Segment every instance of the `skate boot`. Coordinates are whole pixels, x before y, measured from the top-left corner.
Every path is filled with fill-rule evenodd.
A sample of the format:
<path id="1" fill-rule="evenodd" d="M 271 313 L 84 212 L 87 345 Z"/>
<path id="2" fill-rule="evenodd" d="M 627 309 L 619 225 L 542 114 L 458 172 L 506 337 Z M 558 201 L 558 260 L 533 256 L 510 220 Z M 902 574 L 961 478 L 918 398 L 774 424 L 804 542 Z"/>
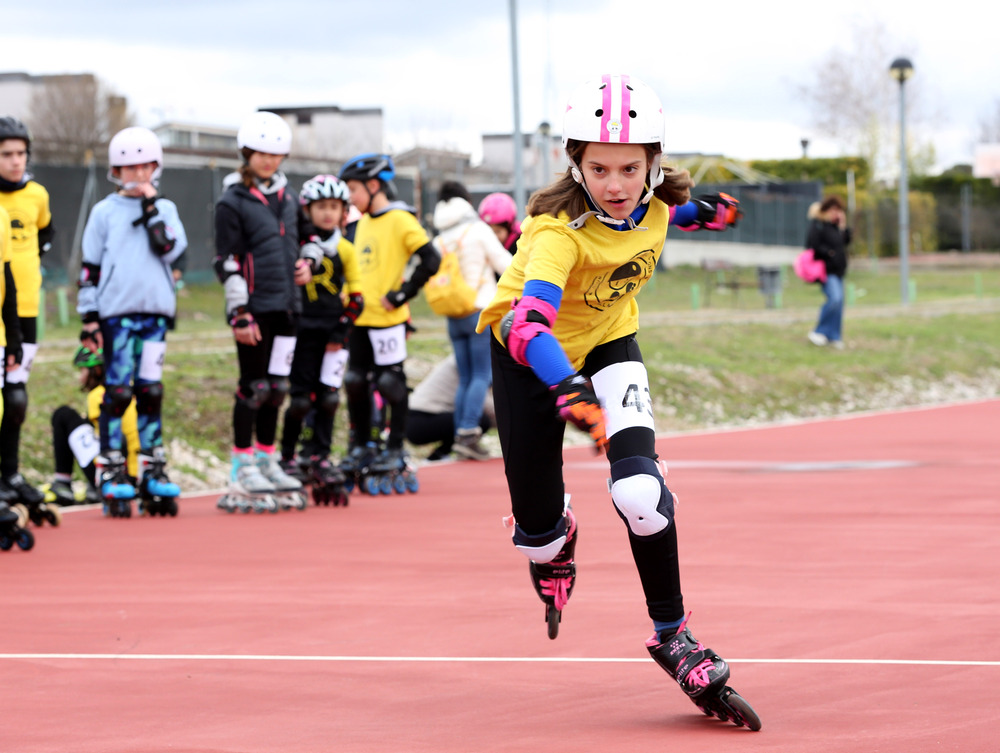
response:
<path id="1" fill-rule="evenodd" d="M 345 489 L 349 492 L 357 487 L 365 492 L 366 480 L 370 472 L 370 468 L 378 453 L 378 447 L 376 443 L 370 442 L 364 445 L 356 445 L 350 448 L 348 455 L 341 461 L 340 470 L 345 474 Z"/>
<path id="2" fill-rule="evenodd" d="M 131 517 L 132 510 L 131 505 L 132 500 L 136 498 L 137 493 L 127 474 L 125 461 L 121 451 L 113 450 L 108 452 L 106 457 L 99 456 L 95 461 L 98 471 L 98 482 L 104 506 L 104 515 L 112 517 Z"/>
<path id="3" fill-rule="evenodd" d="M 61 513 L 58 506 L 46 502 L 44 493 L 29 484 L 19 472 L 0 479 L 0 485 L 6 493 L 5 498 L 13 496 L 12 507 L 21 507 L 24 515 L 36 526 L 40 526 L 46 522 L 57 527 L 61 521 Z"/>
<path id="4" fill-rule="evenodd" d="M 305 510 L 307 506 L 307 497 L 304 491 L 302 482 L 286 473 L 273 453 L 269 453 L 259 450 L 255 451 L 255 461 L 261 473 L 272 485 L 274 489 L 273 495 L 280 509 L 292 509 Z"/>
<path id="5" fill-rule="evenodd" d="M 217 502 L 217 508 L 229 513 L 238 512 L 247 513 L 252 511 L 257 513 L 278 511 L 278 506 L 274 498 L 274 486 L 261 472 L 251 452 L 233 452 L 230 486 L 226 493 Z"/>
<path id="6" fill-rule="evenodd" d="M 80 503 L 70 481 L 60 478 L 52 481 L 44 491 L 46 503 L 57 504 L 61 506 L 72 506 Z"/>
<path id="7" fill-rule="evenodd" d="M 370 495 L 383 494 L 389 494 L 394 491 L 399 494 L 418 491 L 419 487 L 416 471 L 407 454 L 402 448 L 386 448 L 375 459 L 370 466 L 369 473 L 365 480 L 364 491 Z"/>
<path id="8" fill-rule="evenodd" d="M 282 457 L 279 461 L 279 466 L 284 473 L 300 482 L 305 487 L 309 482 L 308 461 L 299 456 L 289 458 Z"/>
<path id="9" fill-rule="evenodd" d="M 139 511 L 141 515 L 175 517 L 178 512 L 177 498 L 180 493 L 180 486 L 170 481 L 165 471 L 165 451 L 161 445 L 152 449 L 151 454 L 140 454 L 139 458 L 140 496 Z"/>
<path id="10" fill-rule="evenodd" d="M 726 686 L 730 676 L 729 665 L 712 650 L 706 648 L 694 638 L 686 626 L 690 613 L 675 634 L 662 637 L 654 633 L 645 643 L 652 658 L 679 684 L 682 689 L 705 714 L 757 731 L 761 729 L 761 721 L 750 705 L 733 688 Z"/>
<path id="11" fill-rule="evenodd" d="M 21 525 L 21 521 L 18 514 L 5 502 L 0 501 L 0 551 L 8 551 L 16 544 L 21 550 L 28 551 L 34 546 L 34 536 L 31 531 Z"/>
<path id="12" fill-rule="evenodd" d="M 554 542 L 564 538 L 562 545 L 555 557 L 547 562 L 539 562 L 533 559 L 529 562 L 529 573 L 536 592 L 545 605 L 545 615 L 548 637 L 554 640 L 558 635 L 562 611 L 565 607 L 574 588 L 576 573 L 574 555 L 578 536 L 576 520 L 571 508 L 567 503 L 564 514 L 552 535 L 544 535 Z M 515 544 L 520 548 L 528 546 L 528 537 L 520 533 L 519 528 L 514 535 Z"/>
<path id="13" fill-rule="evenodd" d="M 346 476 L 342 470 L 331 463 L 328 458 L 316 456 L 311 458 L 309 468 L 309 482 L 311 486 L 314 503 L 320 505 L 347 506 L 350 501 L 345 486 Z"/>

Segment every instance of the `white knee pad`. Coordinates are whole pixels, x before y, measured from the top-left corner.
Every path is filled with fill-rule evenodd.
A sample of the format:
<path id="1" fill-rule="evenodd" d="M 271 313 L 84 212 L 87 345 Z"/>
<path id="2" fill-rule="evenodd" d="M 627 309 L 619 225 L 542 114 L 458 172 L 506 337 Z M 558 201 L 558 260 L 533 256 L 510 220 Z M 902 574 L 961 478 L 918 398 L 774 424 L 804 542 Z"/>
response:
<path id="1" fill-rule="evenodd" d="M 611 467 L 612 481 L 611 488 L 612 500 L 619 515 L 624 521 L 633 535 L 644 538 L 656 538 L 666 531 L 674 518 L 674 497 L 667 488 L 655 462 L 651 458 L 639 457 L 629 457 L 616 462 Z"/>

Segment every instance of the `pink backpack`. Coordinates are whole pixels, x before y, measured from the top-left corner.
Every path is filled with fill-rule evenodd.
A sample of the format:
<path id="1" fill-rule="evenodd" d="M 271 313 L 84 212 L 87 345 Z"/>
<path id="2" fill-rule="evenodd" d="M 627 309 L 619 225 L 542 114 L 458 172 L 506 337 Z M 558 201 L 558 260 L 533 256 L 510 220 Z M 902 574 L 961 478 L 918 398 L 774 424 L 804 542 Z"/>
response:
<path id="1" fill-rule="evenodd" d="M 807 283 L 811 283 L 818 282 L 825 283 L 827 279 L 826 265 L 822 261 L 815 259 L 814 253 L 813 249 L 806 249 L 796 256 L 793 264 L 793 268 L 796 275 Z"/>

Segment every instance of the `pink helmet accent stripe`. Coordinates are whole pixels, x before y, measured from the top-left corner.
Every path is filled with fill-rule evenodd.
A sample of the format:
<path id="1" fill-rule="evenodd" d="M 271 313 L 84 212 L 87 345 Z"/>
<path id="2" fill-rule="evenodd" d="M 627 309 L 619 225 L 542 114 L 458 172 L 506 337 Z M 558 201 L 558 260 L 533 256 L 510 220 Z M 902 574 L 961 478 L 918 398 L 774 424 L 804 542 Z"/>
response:
<path id="1" fill-rule="evenodd" d="M 607 126 L 611 116 L 612 97 L 611 92 L 611 75 L 602 75 L 602 81 L 604 85 L 602 92 L 602 115 L 600 123 L 600 128 L 599 137 L 601 142 L 610 141 L 610 135 Z"/>
<path id="2" fill-rule="evenodd" d="M 628 87 L 629 80 L 628 76 L 624 75 L 620 77 L 621 83 L 621 106 L 620 117 L 622 129 L 620 133 L 620 140 L 626 143 L 630 143 L 629 134 L 629 128 L 631 119 L 629 113 L 631 109 L 630 100 L 631 91 Z"/>
<path id="3" fill-rule="evenodd" d="M 612 76 L 607 74 L 602 76 L 604 87 L 602 91 L 602 113 L 599 138 L 603 142 L 629 142 L 630 110 L 630 91 L 627 86 L 629 76 Z M 609 130 L 608 125 L 612 120 L 617 121 L 620 129 L 614 133 Z"/>

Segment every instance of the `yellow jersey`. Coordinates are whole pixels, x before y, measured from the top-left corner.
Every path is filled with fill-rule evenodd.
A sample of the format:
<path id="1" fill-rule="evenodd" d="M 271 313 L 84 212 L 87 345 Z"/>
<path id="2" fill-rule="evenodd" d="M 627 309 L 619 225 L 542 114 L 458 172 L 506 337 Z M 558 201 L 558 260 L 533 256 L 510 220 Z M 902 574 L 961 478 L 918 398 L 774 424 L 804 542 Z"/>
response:
<path id="1" fill-rule="evenodd" d="M 122 417 L 122 433 L 126 441 L 128 473 L 134 478 L 138 478 L 138 460 L 140 449 L 140 443 L 137 425 L 137 411 L 134 397 Z M 94 426 L 95 432 L 99 432 L 99 421 L 101 406 L 105 392 L 105 387 L 101 385 L 88 392 L 87 397 L 87 418 Z"/>
<path id="2" fill-rule="evenodd" d="M 39 296 L 42 280 L 39 252 L 38 231 L 48 226 L 51 221 L 48 193 L 44 187 L 33 181 L 28 181 L 23 188 L 10 192 L 0 192 L 0 204 L 9 214 L 11 229 L 11 244 L 9 259 L 18 294 L 18 315 L 23 318 L 38 317 Z"/>
<path id="3" fill-rule="evenodd" d="M 386 310 L 380 301 L 387 293 L 401 286 L 409 259 L 417 250 L 429 242 L 428 236 L 413 214 L 406 210 L 393 208 L 375 216 L 366 214 L 358 221 L 354 241 L 359 267 L 360 289 L 365 301 L 364 309 L 356 321 L 357 326 L 382 328 L 396 325 L 408 321 L 410 314 L 408 303 L 392 310 Z"/>
<path id="4" fill-rule="evenodd" d="M 588 219 L 582 228 L 575 230 L 567 225 L 573 219 L 562 213 L 557 217 L 541 215 L 528 218 L 523 224 L 517 254 L 499 282 L 497 295 L 481 313 L 477 331 L 491 327 L 499 340 L 499 321 L 510 310 L 512 299 L 521 297 L 526 280 L 539 280 L 551 283 L 564 291 L 553 330 L 574 369 L 579 370 L 588 355 L 596 346 L 633 333 L 638 329 L 638 307 L 635 296 L 652 277 L 664 245 L 669 219 L 668 205 L 654 197 L 641 224 L 646 230 L 618 231 L 593 218 Z"/>

